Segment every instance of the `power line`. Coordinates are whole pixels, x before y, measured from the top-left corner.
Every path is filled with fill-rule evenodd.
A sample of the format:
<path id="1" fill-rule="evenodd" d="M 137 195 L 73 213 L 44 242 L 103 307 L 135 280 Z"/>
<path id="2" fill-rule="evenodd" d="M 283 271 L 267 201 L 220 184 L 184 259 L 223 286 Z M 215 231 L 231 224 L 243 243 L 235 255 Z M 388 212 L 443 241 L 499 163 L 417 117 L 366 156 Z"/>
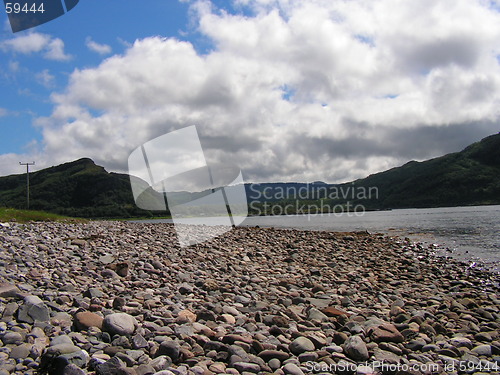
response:
<path id="1" fill-rule="evenodd" d="M 29 163 L 31 162 L 22 163 L 24 162 L 19 162 L 20 165 L 26 165 L 27 183 L 27 208 L 29 211 L 29 200 L 30 196 L 29 191 L 29 166 L 31 165 L 35 165 L 35 164 L 34 160 L 33 162 Z"/>

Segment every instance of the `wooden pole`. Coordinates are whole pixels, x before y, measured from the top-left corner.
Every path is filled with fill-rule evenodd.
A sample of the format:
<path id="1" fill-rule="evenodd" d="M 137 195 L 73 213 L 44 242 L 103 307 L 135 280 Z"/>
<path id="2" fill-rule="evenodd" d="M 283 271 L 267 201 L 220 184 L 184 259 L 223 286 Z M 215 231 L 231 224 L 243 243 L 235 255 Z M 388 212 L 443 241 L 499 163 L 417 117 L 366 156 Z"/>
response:
<path id="1" fill-rule="evenodd" d="M 19 162 L 20 165 L 26 165 L 27 184 L 27 208 L 29 211 L 29 201 L 30 197 L 29 190 L 30 189 L 29 182 L 29 166 L 31 165 L 35 165 L 35 163 L 34 161 L 30 163 L 29 162 L 25 163 Z"/>

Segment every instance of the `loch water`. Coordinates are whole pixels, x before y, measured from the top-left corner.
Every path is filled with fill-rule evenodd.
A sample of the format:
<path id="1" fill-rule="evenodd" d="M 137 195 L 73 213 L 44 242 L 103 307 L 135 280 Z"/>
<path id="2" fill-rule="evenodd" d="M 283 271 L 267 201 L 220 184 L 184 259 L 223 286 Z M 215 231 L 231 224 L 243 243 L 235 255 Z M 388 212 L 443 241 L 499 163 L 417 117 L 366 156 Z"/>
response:
<path id="1" fill-rule="evenodd" d="M 489 268 L 500 272 L 500 204 L 489 206 L 477 206 L 419 209 L 398 209 L 387 211 L 376 211 L 366 212 L 361 215 L 348 214 L 336 215 L 331 214 L 313 215 L 248 217 L 242 225 L 283 228 L 293 228 L 310 230 L 353 231 L 367 231 L 371 233 L 378 233 L 391 234 L 410 238 L 435 247 L 439 256 L 450 256 L 465 261 L 482 263 Z"/>

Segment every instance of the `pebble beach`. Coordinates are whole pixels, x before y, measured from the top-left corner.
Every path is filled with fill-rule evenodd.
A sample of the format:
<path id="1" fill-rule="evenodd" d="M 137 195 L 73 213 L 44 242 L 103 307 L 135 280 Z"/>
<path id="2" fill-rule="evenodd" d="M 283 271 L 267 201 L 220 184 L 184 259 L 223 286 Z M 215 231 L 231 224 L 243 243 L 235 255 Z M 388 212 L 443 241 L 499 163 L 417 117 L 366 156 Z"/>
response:
<path id="1" fill-rule="evenodd" d="M 406 239 L 379 234 L 288 230 L 268 228 L 238 228 L 204 243 L 182 248 L 178 245 L 173 225 L 120 222 L 65 223 L 59 222 L 21 224 L 0 222 L 0 374 L 114 375 L 307 374 L 500 374 L 500 303 L 498 275 L 443 257 L 433 256 L 433 249 Z"/>

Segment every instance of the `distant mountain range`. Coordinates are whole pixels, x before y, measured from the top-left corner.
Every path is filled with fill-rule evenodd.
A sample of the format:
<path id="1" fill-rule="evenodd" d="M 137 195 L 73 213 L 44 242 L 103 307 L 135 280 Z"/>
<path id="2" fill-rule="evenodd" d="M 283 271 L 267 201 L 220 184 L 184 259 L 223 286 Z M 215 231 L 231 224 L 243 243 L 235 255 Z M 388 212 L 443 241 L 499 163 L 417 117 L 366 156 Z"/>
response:
<path id="1" fill-rule="evenodd" d="M 500 204 L 500 134 L 495 134 L 469 146 L 462 151 L 421 162 L 411 161 L 404 165 L 351 182 L 342 184 L 310 183 L 259 183 L 246 185 L 250 214 L 274 213 L 262 209 L 266 203 L 286 205 L 299 202 L 328 207 L 344 207 L 348 204 L 354 206 L 361 204 L 367 209 L 382 209 L 468 205 Z M 72 162 L 30 173 L 30 208 L 77 217 L 123 218 L 127 217 L 162 216 L 168 215 L 169 211 L 153 212 L 137 208 L 132 195 L 129 176 L 125 174 L 110 173 L 86 157 Z M 26 208 L 26 174 L 0 177 L 0 207 Z M 148 188 L 140 199 L 158 199 L 159 194 Z M 191 193 L 180 193 L 187 197 Z"/>

